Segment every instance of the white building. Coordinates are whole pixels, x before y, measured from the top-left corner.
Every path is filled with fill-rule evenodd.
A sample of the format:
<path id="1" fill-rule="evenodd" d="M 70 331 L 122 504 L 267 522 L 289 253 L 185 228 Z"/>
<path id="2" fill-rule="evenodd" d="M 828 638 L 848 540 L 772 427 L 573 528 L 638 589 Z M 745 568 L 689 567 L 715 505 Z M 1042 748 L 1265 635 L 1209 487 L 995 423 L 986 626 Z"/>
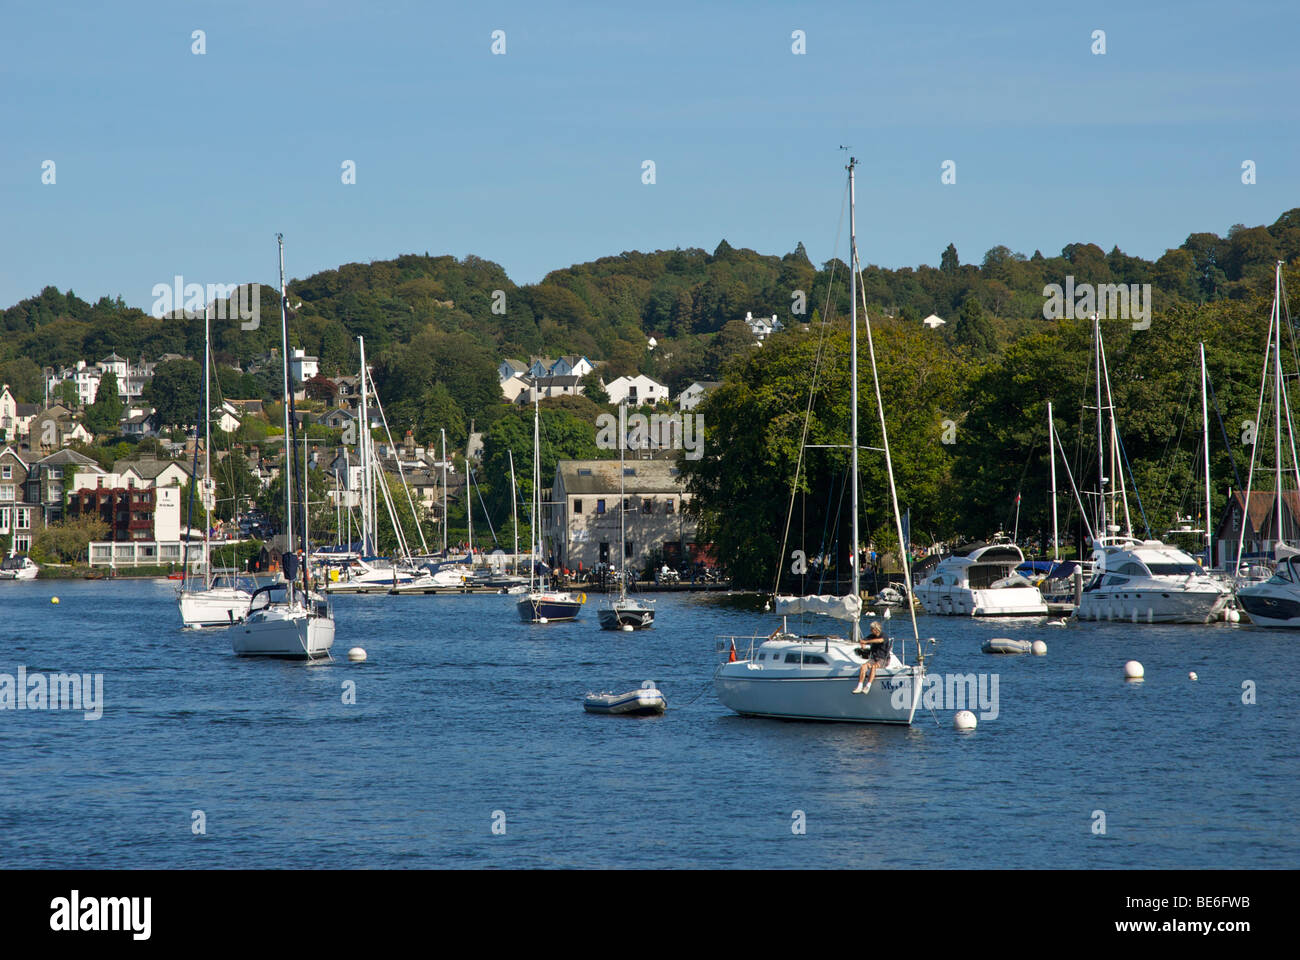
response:
<path id="1" fill-rule="evenodd" d="M 747 312 L 745 320 L 751 331 L 760 342 L 773 333 L 783 330 L 784 326 L 775 314 L 769 317 L 755 318 L 751 312 Z"/>
<path id="2" fill-rule="evenodd" d="M 931 314 L 922 320 L 922 323 L 932 329 L 935 329 L 946 324 L 946 321 L 935 314 Z"/>
<path id="3" fill-rule="evenodd" d="M 683 412 L 694 410 L 704 398 L 722 383 L 716 381 L 696 381 L 682 391 L 678 397 L 679 409 Z"/>
<path id="4" fill-rule="evenodd" d="M 640 374 L 634 377 L 623 376 L 603 385 L 611 404 L 619 405 L 625 402 L 632 406 L 652 405 L 669 399 L 669 392 L 666 386 L 647 376 Z"/>
<path id="5" fill-rule="evenodd" d="M 290 358 L 290 371 L 293 378 L 299 384 L 318 375 L 319 371 L 318 357 L 306 355 L 304 349 L 293 349 Z"/>

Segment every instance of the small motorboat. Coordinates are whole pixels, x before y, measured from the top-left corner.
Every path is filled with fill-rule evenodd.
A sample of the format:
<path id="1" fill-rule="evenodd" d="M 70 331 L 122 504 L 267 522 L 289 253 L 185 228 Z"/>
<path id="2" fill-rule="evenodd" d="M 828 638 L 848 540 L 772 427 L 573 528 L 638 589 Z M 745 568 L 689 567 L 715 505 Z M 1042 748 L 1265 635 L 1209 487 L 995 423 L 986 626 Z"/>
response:
<path id="1" fill-rule="evenodd" d="M 982 644 L 982 652 L 989 654 L 1018 654 L 1031 652 L 1033 641 L 1008 638 L 991 638 Z"/>
<path id="2" fill-rule="evenodd" d="M 593 713 L 621 715 L 662 715 L 666 709 L 666 700 L 653 681 L 646 681 L 640 688 L 621 694 L 608 693 L 588 694 L 583 702 L 584 710 Z"/>
<path id="3" fill-rule="evenodd" d="M 40 567 L 27 556 L 12 553 L 0 563 L 0 580 L 33 580 L 37 578 Z"/>

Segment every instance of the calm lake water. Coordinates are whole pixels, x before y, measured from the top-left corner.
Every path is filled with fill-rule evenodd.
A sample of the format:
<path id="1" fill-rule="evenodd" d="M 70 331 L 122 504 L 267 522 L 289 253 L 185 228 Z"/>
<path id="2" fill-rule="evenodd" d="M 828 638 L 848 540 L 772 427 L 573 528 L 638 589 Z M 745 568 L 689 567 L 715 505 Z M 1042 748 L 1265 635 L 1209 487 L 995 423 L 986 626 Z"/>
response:
<path id="1" fill-rule="evenodd" d="M 778 619 L 729 607 L 713 596 L 661 595 L 656 628 L 632 634 L 599 631 L 592 598 L 579 623 L 522 625 L 508 596 L 336 597 L 336 662 L 315 665 L 237 660 L 225 632 L 183 633 L 169 583 L 40 581 L 0 584 L 0 675 L 31 671 L 103 673 L 104 716 L 88 722 L 80 712 L 0 710 L 0 837 L 7 867 L 144 868 L 564 867 L 963 868 L 1297 867 L 1300 863 L 1298 636 L 1237 626 L 1044 625 L 922 617 L 921 634 L 940 637 L 932 672 L 998 674 L 998 715 L 967 735 L 952 730 L 952 710 L 921 711 L 910 729 L 744 719 L 722 708 L 711 691 L 715 635 L 769 633 Z M 627 689 L 655 679 L 670 703 L 663 718 L 622 718 L 585 715 L 580 700 L 588 691 Z M 1047 657 L 981 655 L 980 640 L 999 635 L 1045 639 Z M 1122 664 L 1133 657 L 1145 663 L 1145 683 L 1125 683 Z M 354 644 L 367 648 L 369 662 L 350 664 L 344 654 Z M 1245 682 L 1253 682 L 1255 704 L 1242 703 Z M 207 833 L 193 832 L 199 810 Z"/>

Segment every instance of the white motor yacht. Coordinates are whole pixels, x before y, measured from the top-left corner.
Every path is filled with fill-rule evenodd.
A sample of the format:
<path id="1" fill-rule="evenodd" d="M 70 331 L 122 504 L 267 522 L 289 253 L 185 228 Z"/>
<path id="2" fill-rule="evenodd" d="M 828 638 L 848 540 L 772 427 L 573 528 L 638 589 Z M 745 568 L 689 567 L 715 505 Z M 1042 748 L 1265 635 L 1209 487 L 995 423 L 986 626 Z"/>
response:
<path id="1" fill-rule="evenodd" d="M 1076 615 L 1079 619 L 1095 621 L 1109 620 L 1149 623 L 1205 623 L 1218 619 L 1231 598 L 1231 591 L 1211 575 L 1184 551 L 1158 540 L 1140 540 L 1112 537 L 1093 548 L 1093 576 L 1084 587 Z"/>
<path id="2" fill-rule="evenodd" d="M 927 612 L 932 614 L 981 617 L 1046 616 L 1048 608 L 1036 586 L 1016 570 L 1026 561 L 1020 547 L 1010 543 L 989 544 L 981 542 L 957 548 L 952 555 L 942 559 L 933 571 L 915 587 L 915 593 Z"/>
<path id="3" fill-rule="evenodd" d="M 37 578 L 40 567 L 26 555 L 11 554 L 0 563 L 0 580 L 33 580 Z"/>

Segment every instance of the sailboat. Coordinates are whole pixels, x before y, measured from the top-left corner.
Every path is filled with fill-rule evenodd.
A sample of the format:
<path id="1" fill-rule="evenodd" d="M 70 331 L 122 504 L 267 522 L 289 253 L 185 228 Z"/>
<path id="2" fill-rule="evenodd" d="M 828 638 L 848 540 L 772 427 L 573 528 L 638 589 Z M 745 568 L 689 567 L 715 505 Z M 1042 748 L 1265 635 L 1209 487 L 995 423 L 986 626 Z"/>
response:
<path id="1" fill-rule="evenodd" d="M 902 646 L 890 652 L 869 690 L 861 694 L 859 680 L 862 600 L 858 557 L 859 531 L 857 316 L 859 263 L 856 252 L 854 171 L 857 159 L 851 157 L 847 168 L 850 205 L 850 437 L 849 444 L 852 532 L 852 592 L 845 596 L 776 597 L 777 611 L 783 614 L 817 614 L 848 622 L 850 637 L 806 636 L 789 632 L 787 617 L 767 639 L 750 638 L 749 649 L 737 653 L 735 638 L 731 638 L 730 659 L 717 667 L 714 677 L 716 694 L 723 704 L 741 715 L 910 725 L 920 699 L 925 673 L 914 609 L 911 613 L 913 634 L 918 648 L 917 663 L 908 665 L 901 658 Z M 869 318 L 865 324 L 894 518 L 901 545 L 906 543 L 895 483 Z M 905 583 L 910 581 L 906 548 L 901 550 Z"/>
<path id="2" fill-rule="evenodd" d="M 627 591 L 627 571 L 625 472 L 624 466 L 626 442 L 626 404 L 621 404 L 619 409 L 620 421 L 620 549 L 621 564 L 618 579 L 618 595 L 616 599 L 607 598 L 598 609 L 598 617 L 601 627 L 608 630 L 641 629 L 651 627 L 655 619 L 655 605 L 653 601 L 629 598 Z"/>
<path id="3" fill-rule="evenodd" d="M 184 627 L 190 629 L 213 627 L 226 627 L 244 620 L 252 597 L 251 593 L 229 578 L 222 583 L 213 575 L 211 559 L 210 524 L 205 518 L 204 529 L 201 589 L 197 589 L 188 563 L 189 535 L 185 547 L 184 578 L 178 594 L 178 603 Z M 201 482 L 204 493 L 202 502 L 206 518 L 215 500 L 215 487 L 212 479 L 210 450 L 211 446 L 210 343 L 210 308 L 204 305 L 204 379 L 203 383 L 204 445 L 205 468 Z M 194 461 L 197 467 L 197 448 Z"/>
<path id="4" fill-rule="evenodd" d="M 1180 548 L 1157 539 L 1140 540 L 1133 536 L 1121 459 L 1121 443 L 1116 425 L 1099 317 L 1094 313 L 1093 320 L 1096 361 L 1096 385 L 1098 477 L 1098 522 L 1092 537 L 1092 577 L 1084 587 L 1074 616 L 1082 620 L 1115 620 L 1152 623 L 1206 623 L 1220 617 L 1231 598 L 1230 591 Z M 1107 500 L 1118 496 L 1123 506 L 1124 528 L 1118 524 L 1119 512 L 1114 506 L 1107 513 Z M 1118 478 L 1117 489 L 1107 490 L 1109 474 Z M 1109 450 L 1110 468 L 1106 465 Z"/>
<path id="5" fill-rule="evenodd" d="M 1273 552 L 1275 563 L 1273 575 L 1264 582 L 1242 584 L 1242 563 L 1236 563 L 1236 598 L 1254 624 L 1265 627 L 1300 628 L 1300 549 L 1286 541 L 1283 519 L 1283 465 L 1284 449 L 1290 450 L 1297 488 L 1300 488 L 1300 465 L 1296 458 L 1296 447 L 1288 394 L 1283 385 L 1281 328 L 1284 321 L 1290 329 L 1289 316 L 1284 319 L 1283 310 L 1286 302 L 1282 277 L 1282 262 L 1275 266 L 1275 296 L 1270 319 L 1270 348 L 1266 353 L 1256 424 L 1260 422 L 1268 373 L 1270 351 L 1272 356 L 1274 387 L 1274 455 Z M 1254 478 L 1256 444 L 1253 449 L 1236 557 L 1241 558 Z M 1283 410 L 1289 444 L 1284 448 L 1282 438 Z M 1294 513 L 1296 502 L 1294 493 L 1290 505 Z"/>
<path id="6" fill-rule="evenodd" d="M 575 620 L 585 600 L 585 594 L 576 595 L 568 591 L 549 591 L 544 577 L 539 583 L 537 579 L 537 564 L 540 553 L 540 535 L 538 524 L 540 509 L 540 418 L 538 402 L 535 398 L 533 474 L 533 485 L 534 495 L 530 533 L 530 567 L 529 590 L 516 604 L 521 619 L 525 622 L 545 624 L 551 622 Z"/>
<path id="7" fill-rule="evenodd" d="M 245 623 L 231 630 L 233 649 L 237 655 L 309 660 L 328 657 L 335 638 L 335 624 L 329 600 L 310 589 L 310 555 L 307 521 L 308 480 L 304 461 L 301 526 L 302 555 L 300 559 L 295 550 L 294 473 L 295 449 L 292 384 L 290 380 L 287 306 L 282 235 L 277 235 L 279 248 L 285 436 L 283 467 L 287 548 L 283 556 L 283 580 L 254 591 Z"/>

